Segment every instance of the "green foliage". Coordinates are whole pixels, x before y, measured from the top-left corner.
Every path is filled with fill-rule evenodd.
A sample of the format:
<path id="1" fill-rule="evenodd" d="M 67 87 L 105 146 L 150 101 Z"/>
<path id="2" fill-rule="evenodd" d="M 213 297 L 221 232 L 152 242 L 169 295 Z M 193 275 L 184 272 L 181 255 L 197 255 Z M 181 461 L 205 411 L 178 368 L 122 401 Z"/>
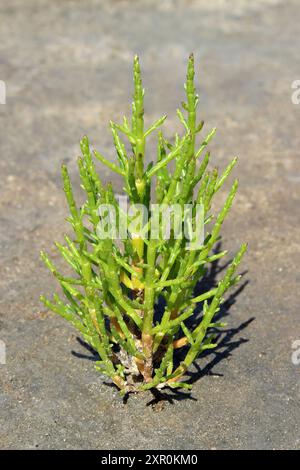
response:
<path id="1" fill-rule="evenodd" d="M 116 209 L 118 217 L 129 217 L 121 212 L 110 184 L 104 187 L 97 173 L 87 136 L 80 143 L 82 155 L 77 162 L 82 185 L 86 195 L 86 203 L 80 208 L 76 205 L 67 168 L 62 165 L 62 178 L 70 215 L 68 219 L 74 231 L 74 238 L 65 237 L 66 245 L 56 244 L 58 250 L 74 272 L 74 277 L 62 276 L 45 253 L 40 255 L 61 286 L 65 299 L 55 295 L 51 301 L 41 297 L 45 305 L 71 323 L 101 357 L 95 368 L 111 378 L 123 393 L 141 391 L 155 387 L 190 388 L 189 384 L 183 382 L 185 373 L 201 352 L 214 347 L 212 329 L 225 326 L 214 321 L 227 290 L 238 282 L 235 272 L 246 249 L 244 243 L 216 287 L 195 297 L 193 293 L 198 282 L 204 276 L 210 263 L 225 256 L 227 252 L 213 253 L 214 247 L 220 239 L 220 232 L 237 190 L 238 182 L 234 181 L 223 207 L 213 220 L 211 213 L 212 199 L 232 171 L 237 159 L 234 159 L 220 176 L 217 169 L 209 170 L 210 152 L 205 153 L 208 144 L 215 133 L 215 128 L 197 146 L 196 139 L 203 127 L 203 122 L 197 123 L 196 116 L 198 99 L 194 85 L 194 57 L 189 57 L 185 87 L 186 100 L 176 112 L 183 127 L 183 136 L 176 135 L 170 143 L 159 129 L 158 133 L 156 161 L 145 167 L 146 138 L 162 125 L 167 116 L 158 120 L 147 130 L 144 126 L 144 95 L 138 58 L 134 58 L 134 96 L 130 124 L 124 116 L 122 125 L 110 122 L 118 163 L 112 163 L 97 151 L 93 156 L 124 180 L 124 190 L 131 203 L 143 203 L 151 212 L 151 204 L 203 205 L 207 234 L 203 243 L 193 250 L 187 250 L 187 240 L 183 238 L 176 239 L 172 231 L 170 239 L 154 239 L 130 234 L 120 241 L 99 238 L 97 228 L 101 218 L 99 208 L 101 204 L 112 204 Z M 202 305 L 202 313 L 195 327 L 195 309 Z M 158 321 L 158 303 L 164 307 Z M 124 144 L 120 135 L 124 135 L 130 145 Z M 178 351 L 183 359 L 178 363 Z M 195 223 L 195 212 L 191 223 Z"/>

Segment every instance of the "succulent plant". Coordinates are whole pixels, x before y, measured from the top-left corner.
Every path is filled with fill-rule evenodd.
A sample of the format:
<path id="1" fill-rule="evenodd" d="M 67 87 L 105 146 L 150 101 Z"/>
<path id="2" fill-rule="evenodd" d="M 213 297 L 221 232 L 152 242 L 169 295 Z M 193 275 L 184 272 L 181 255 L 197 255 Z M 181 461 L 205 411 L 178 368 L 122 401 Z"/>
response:
<path id="1" fill-rule="evenodd" d="M 217 285 L 195 297 L 195 288 L 205 275 L 210 264 L 226 255 L 225 251 L 215 252 L 223 222 L 232 204 L 238 185 L 235 180 L 220 212 L 214 217 L 211 213 L 212 200 L 231 172 L 237 160 L 233 160 L 219 176 L 217 168 L 209 170 L 210 154 L 206 149 L 216 130 L 214 128 L 197 146 L 196 139 L 202 130 L 204 122 L 197 123 L 196 114 L 198 99 L 194 84 L 194 58 L 192 54 L 188 59 L 187 76 L 185 86 L 186 100 L 176 112 L 183 127 L 182 135 L 167 140 L 160 129 L 167 116 L 160 118 L 147 130 L 144 126 L 144 95 L 138 57 L 134 57 L 134 92 L 131 123 L 125 117 L 122 124 L 110 122 L 117 160 L 114 164 L 97 151 L 92 152 L 87 136 L 80 141 L 82 156 L 77 160 L 82 186 L 86 194 L 86 201 L 80 208 L 76 205 L 67 168 L 62 164 L 64 190 L 70 213 L 68 220 L 73 228 L 74 237 L 65 236 L 65 245 L 56 242 L 56 247 L 74 272 L 73 278 L 60 273 L 46 254 L 41 252 L 41 257 L 60 284 L 64 295 L 64 300 L 55 294 L 52 300 L 40 297 L 47 307 L 71 323 L 82 335 L 84 339 L 100 356 L 95 368 L 110 378 L 123 394 L 155 388 L 192 388 L 185 378 L 188 369 L 202 352 L 215 346 L 215 330 L 225 325 L 214 320 L 227 290 L 241 279 L 235 272 L 246 249 L 243 244 Z M 125 193 L 129 204 L 146 208 L 148 219 L 134 225 L 136 214 L 121 208 L 111 184 L 102 184 L 94 160 L 98 160 L 123 179 Z M 170 219 L 173 224 L 167 238 L 160 232 L 154 238 L 149 228 L 154 217 L 154 206 L 162 209 L 159 221 L 166 220 L 166 208 L 175 206 L 183 211 L 175 228 L 174 215 Z M 204 239 L 190 247 L 188 236 L 177 236 L 176 227 L 180 229 L 186 221 L 184 209 L 190 206 L 189 231 L 201 223 L 197 218 L 197 206 L 202 208 L 202 224 L 207 232 Z M 157 130 L 157 159 L 145 166 L 146 141 L 149 135 Z M 113 208 L 119 225 L 125 227 L 121 234 L 111 230 L 109 208 Z M 125 136 L 126 144 L 120 139 Z"/>

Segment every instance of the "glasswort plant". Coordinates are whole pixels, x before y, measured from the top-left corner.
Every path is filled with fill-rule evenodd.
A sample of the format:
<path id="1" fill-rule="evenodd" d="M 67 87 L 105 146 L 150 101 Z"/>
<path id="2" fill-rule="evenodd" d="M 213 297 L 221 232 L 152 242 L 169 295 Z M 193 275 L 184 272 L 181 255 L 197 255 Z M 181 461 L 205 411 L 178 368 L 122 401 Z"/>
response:
<path id="1" fill-rule="evenodd" d="M 214 348 L 215 329 L 225 325 L 213 320 L 224 300 L 224 293 L 241 279 L 235 273 L 247 246 L 243 244 L 216 287 L 195 296 L 195 287 L 204 276 L 210 263 L 226 255 L 225 251 L 217 253 L 213 250 L 220 239 L 221 227 L 236 194 L 238 182 L 234 181 L 223 207 L 215 218 L 211 215 L 212 199 L 222 186 L 234 167 L 235 158 L 219 176 L 217 169 L 208 170 L 210 154 L 206 149 L 215 132 L 214 128 L 197 147 L 196 138 L 203 127 L 203 121 L 197 123 L 196 114 L 198 99 L 194 84 L 194 55 L 189 57 L 185 87 L 186 100 L 176 112 L 183 127 L 183 136 L 177 134 L 170 142 L 159 130 L 157 141 L 157 160 L 145 167 L 146 138 L 162 125 L 167 116 L 158 119 L 148 130 L 144 126 L 144 95 L 138 57 L 134 57 L 134 92 L 131 123 L 125 117 L 122 124 L 110 122 L 118 163 L 112 163 L 96 150 L 92 153 L 87 136 L 80 141 L 82 156 L 77 160 L 82 187 L 86 193 L 86 201 L 80 209 L 76 204 L 67 168 L 62 165 L 62 178 L 70 215 L 68 219 L 74 231 L 74 238 L 65 236 L 66 245 L 56 243 L 56 247 L 74 272 L 74 277 L 66 277 L 60 273 L 46 254 L 42 252 L 41 256 L 47 266 L 60 283 L 65 301 L 55 294 L 51 302 L 42 295 L 41 299 L 47 307 L 67 320 L 81 333 L 84 339 L 100 356 L 95 368 L 110 378 L 123 394 L 155 388 L 191 388 L 183 379 L 189 367 L 204 350 Z M 94 157 L 122 177 L 129 204 L 142 204 L 148 210 L 150 221 L 153 216 L 150 205 L 154 202 L 165 207 L 176 204 L 182 208 L 187 204 L 192 207 L 189 223 L 191 228 L 197 224 L 196 207 L 201 205 L 208 232 L 203 240 L 191 249 L 186 249 L 189 241 L 185 236 L 177 237 L 173 226 L 169 237 L 147 236 L 149 221 L 142 223 L 142 230 L 130 230 L 134 217 L 123 211 L 118 203 L 111 184 L 103 185 L 95 168 Z M 108 209 L 103 211 L 103 207 L 114 207 L 118 219 L 127 222 L 125 233 L 119 238 L 99 235 L 99 225 L 104 219 L 109 227 Z M 184 214 L 179 221 L 180 228 L 186 220 Z M 125 146 L 121 134 L 129 141 Z M 201 308 L 201 315 L 195 313 Z"/>

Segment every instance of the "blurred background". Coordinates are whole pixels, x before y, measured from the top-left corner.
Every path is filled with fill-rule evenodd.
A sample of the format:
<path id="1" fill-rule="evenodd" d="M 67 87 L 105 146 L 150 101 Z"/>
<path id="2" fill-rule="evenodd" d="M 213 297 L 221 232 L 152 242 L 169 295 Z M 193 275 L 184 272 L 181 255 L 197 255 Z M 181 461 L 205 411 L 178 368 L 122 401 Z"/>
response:
<path id="1" fill-rule="evenodd" d="M 298 0 L 209 0 L 0 0 L 0 80 L 5 84 L 6 96 L 0 105 L 0 339 L 6 343 L 6 364 L 0 364 L 0 448 L 141 448 L 163 449 L 234 448 L 298 448 L 300 443 L 299 378 L 300 365 L 292 364 L 292 343 L 300 338 L 299 303 L 297 293 L 299 286 L 299 188 L 300 184 L 299 143 L 300 100 L 292 98 L 294 81 L 300 79 L 299 38 L 300 7 Z M 169 402 L 159 414 L 134 397 L 124 406 L 115 391 L 103 384 L 91 361 L 71 355 L 92 356 L 78 343 L 74 331 L 39 305 L 39 294 L 52 294 L 56 286 L 39 259 L 39 251 L 46 248 L 54 257 L 53 240 L 60 240 L 67 227 L 64 219 L 67 215 L 60 178 L 60 162 L 67 161 L 79 199 L 80 191 L 76 165 L 80 138 L 87 133 L 94 147 L 113 160 L 114 154 L 108 123 L 129 115 L 132 91 L 132 63 L 134 54 L 139 53 L 146 92 L 145 109 L 148 124 L 165 113 L 169 116 L 164 128 L 167 137 L 181 128 L 175 113 L 183 97 L 187 59 L 190 52 L 195 53 L 196 81 L 200 97 L 199 118 L 206 121 L 204 133 L 217 126 L 217 133 L 210 147 L 215 165 L 223 169 L 234 155 L 240 158 L 234 174 L 240 179 L 240 189 L 230 216 L 224 227 L 224 246 L 232 255 L 243 241 L 249 242 L 249 252 L 243 264 L 247 286 L 228 302 L 228 330 L 219 349 L 201 361 L 192 399 Z M 99 167 L 103 181 L 112 181 L 116 190 L 121 191 L 121 183 L 105 169 Z M 148 161 L 156 157 L 153 143 L 147 151 Z"/>

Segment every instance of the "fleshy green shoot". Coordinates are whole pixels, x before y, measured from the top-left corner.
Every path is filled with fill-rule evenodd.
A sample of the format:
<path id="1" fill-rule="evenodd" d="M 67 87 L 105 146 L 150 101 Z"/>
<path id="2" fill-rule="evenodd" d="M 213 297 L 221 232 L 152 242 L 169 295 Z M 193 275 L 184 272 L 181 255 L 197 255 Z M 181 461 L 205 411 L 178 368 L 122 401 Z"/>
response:
<path id="1" fill-rule="evenodd" d="M 78 160 L 78 169 L 87 201 L 79 208 L 75 201 L 67 168 L 62 165 L 62 178 L 70 215 L 68 219 L 73 229 L 73 238 L 65 236 L 65 245 L 56 242 L 57 249 L 74 273 L 70 278 L 61 274 L 46 254 L 40 255 L 61 286 L 64 299 L 55 294 L 52 300 L 40 297 L 47 307 L 67 320 L 80 332 L 84 339 L 100 356 L 95 368 L 110 378 L 123 394 L 155 388 L 192 388 L 185 377 L 188 369 L 204 350 L 216 347 L 214 330 L 225 325 L 214 320 L 229 288 L 237 284 L 240 278 L 235 273 L 247 247 L 243 244 L 216 287 L 195 296 L 195 288 L 207 272 L 207 268 L 212 262 L 225 256 L 227 252 L 215 252 L 223 222 L 229 212 L 239 183 L 234 181 L 222 209 L 215 217 L 210 213 L 213 196 L 220 190 L 236 163 L 236 157 L 220 175 L 217 169 L 209 169 L 210 157 L 207 147 L 215 132 L 215 128 L 197 143 L 197 138 L 203 127 L 203 121 L 198 122 L 196 114 L 198 99 L 194 84 L 194 57 L 189 57 L 185 87 L 186 100 L 176 112 L 183 127 L 183 134 L 167 140 L 160 128 L 165 120 L 165 115 L 146 130 L 144 124 L 144 94 L 138 57 L 134 57 L 134 90 L 131 123 L 125 117 L 122 124 L 110 122 L 117 160 L 113 164 L 97 151 L 92 152 L 87 136 L 80 141 L 81 156 Z M 177 204 L 181 208 L 188 204 L 192 207 L 191 224 L 197 224 L 195 206 L 202 205 L 206 232 L 204 240 L 194 250 L 187 249 L 187 237 L 177 237 L 172 229 L 169 238 L 145 236 L 151 220 L 153 203 L 167 206 Z M 138 232 L 127 228 L 123 237 L 99 237 L 99 226 L 107 214 L 99 209 L 105 205 L 114 206 L 118 219 L 130 224 L 132 218 L 120 208 L 111 184 L 103 185 L 97 172 L 94 159 L 98 160 L 123 179 L 124 188 L 129 204 L 142 204 L 149 211 L 149 219 Z M 155 161 L 145 166 L 146 143 L 148 136 L 157 131 L 157 156 Z"/>

